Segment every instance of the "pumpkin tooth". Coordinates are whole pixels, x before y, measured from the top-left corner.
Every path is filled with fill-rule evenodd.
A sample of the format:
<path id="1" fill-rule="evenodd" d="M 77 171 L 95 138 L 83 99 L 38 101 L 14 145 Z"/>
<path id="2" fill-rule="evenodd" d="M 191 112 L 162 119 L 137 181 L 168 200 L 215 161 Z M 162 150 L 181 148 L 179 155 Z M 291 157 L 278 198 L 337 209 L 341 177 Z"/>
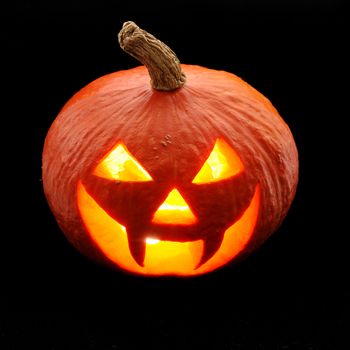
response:
<path id="1" fill-rule="evenodd" d="M 215 236 L 210 236 L 205 239 L 203 239 L 203 251 L 202 256 L 199 262 L 195 268 L 196 269 L 197 269 L 202 265 L 208 261 L 217 251 L 220 247 L 223 240 L 224 234 L 219 234 Z"/>
<path id="2" fill-rule="evenodd" d="M 134 235 L 128 230 L 127 232 L 129 249 L 132 256 L 139 266 L 144 267 L 144 261 L 146 249 L 146 243 L 145 239 L 143 239 Z"/>

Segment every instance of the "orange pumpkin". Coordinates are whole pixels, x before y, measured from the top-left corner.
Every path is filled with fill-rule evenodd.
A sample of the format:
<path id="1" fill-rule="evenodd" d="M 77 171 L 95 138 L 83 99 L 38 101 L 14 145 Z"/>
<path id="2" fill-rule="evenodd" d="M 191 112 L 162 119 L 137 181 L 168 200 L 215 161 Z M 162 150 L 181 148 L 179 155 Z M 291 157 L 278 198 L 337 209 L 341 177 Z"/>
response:
<path id="1" fill-rule="evenodd" d="M 72 97 L 63 108 L 48 132 L 43 153 L 43 181 L 46 197 L 58 223 L 71 243 L 82 253 L 98 262 L 136 274 L 192 276 L 209 272 L 247 255 L 262 244 L 280 224 L 286 215 L 295 194 L 298 177 L 298 154 L 291 132 L 276 110 L 266 98 L 235 75 L 198 66 L 181 65 L 173 52 L 164 44 L 131 22 L 126 22 L 119 34 L 119 41 L 122 48 L 146 65 L 140 67 L 107 75 L 92 82 Z"/>

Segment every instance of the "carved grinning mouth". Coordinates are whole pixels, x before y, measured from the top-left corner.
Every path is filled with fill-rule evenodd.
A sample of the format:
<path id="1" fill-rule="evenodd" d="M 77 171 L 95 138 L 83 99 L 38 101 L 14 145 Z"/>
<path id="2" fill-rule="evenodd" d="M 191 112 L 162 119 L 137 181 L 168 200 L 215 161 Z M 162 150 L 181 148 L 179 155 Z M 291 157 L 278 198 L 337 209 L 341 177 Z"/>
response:
<path id="1" fill-rule="evenodd" d="M 154 275 L 186 275 L 206 273 L 224 265 L 235 257 L 247 244 L 253 232 L 258 217 L 260 198 L 260 188 L 257 184 L 255 192 L 248 206 L 241 217 L 229 227 L 223 230 L 222 237 L 210 257 L 205 259 L 206 242 L 202 239 L 178 242 L 159 239 L 157 235 L 145 235 L 141 242 L 144 248 L 144 257 L 141 264 L 137 262 L 129 248 L 128 237 L 125 227 L 105 212 L 88 193 L 81 182 L 78 182 L 78 206 L 83 221 L 91 237 L 107 258 L 122 268 L 131 272 Z M 182 229 L 191 227 L 197 225 L 183 225 Z M 162 226 L 157 224 L 152 227 Z"/>

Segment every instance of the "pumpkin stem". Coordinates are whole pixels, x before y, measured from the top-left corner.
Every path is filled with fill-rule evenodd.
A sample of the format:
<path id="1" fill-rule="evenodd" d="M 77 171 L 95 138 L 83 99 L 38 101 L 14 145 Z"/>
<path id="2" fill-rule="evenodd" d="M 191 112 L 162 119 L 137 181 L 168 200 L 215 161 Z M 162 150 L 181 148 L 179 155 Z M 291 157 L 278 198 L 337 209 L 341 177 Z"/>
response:
<path id="1" fill-rule="evenodd" d="M 169 47 L 149 33 L 141 29 L 132 21 L 129 21 L 124 23 L 122 28 L 118 35 L 119 44 L 122 49 L 145 65 L 147 67 L 151 80 L 152 87 L 157 90 L 168 91 L 174 90 L 183 86 L 186 80 L 186 77 L 181 68 L 180 62 L 174 52 Z"/>

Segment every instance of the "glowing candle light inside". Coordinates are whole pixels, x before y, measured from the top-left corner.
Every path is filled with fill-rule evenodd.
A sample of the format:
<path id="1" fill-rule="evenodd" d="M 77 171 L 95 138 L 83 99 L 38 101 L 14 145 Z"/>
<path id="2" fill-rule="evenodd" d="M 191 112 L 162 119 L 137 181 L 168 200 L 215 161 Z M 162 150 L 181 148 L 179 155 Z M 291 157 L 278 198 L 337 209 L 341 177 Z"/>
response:
<path id="1" fill-rule="evenodd" d="M 159 243 L 160 241 L 159 239 L 151 238 L 146 238 L 146 243 L 149 244 L 153 245 Z"/>

